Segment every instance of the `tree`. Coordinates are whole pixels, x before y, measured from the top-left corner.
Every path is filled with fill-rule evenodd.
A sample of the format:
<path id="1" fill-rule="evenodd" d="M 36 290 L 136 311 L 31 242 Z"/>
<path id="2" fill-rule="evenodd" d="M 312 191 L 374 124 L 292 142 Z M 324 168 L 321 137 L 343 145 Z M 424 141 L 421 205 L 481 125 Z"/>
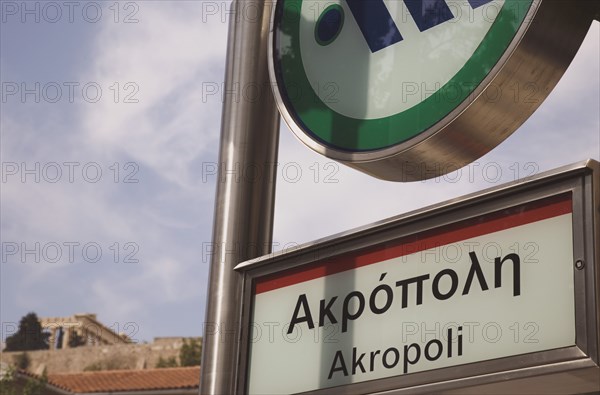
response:
<path id="1" fill-rule="evenodd" d="M 179 365 L 178 364 L 175 357 L 171 357 L 167 359 L 165 359 L 161 356 L 158 361 L 156 365 L 156 368 L 165 368 L 176 367 Z"/>
<path id="2" fill-rule="evenodd" d="M 23 390 L 23 395 L 43 395 L 45 391 L 48 380 L 47 375 L 45 369 L 40 379 L 28 379 L 25 386 Z"/>
<path id="3" fill-rule="evenodd" d="M 194 339 L 190 339 L 190 342 L 184 339 L 184 343 L 181 347 L 179 357 L 181 366 L 197 366 L 201 364 L 201 356 L 202 346 L 200 340 Z"/>
<path id="4" fill-rule="evenodd" d="M 6 338 L 6 346 L 4 351 L 22 351 L 41 350 L 49 348 L 49 333 L 43 332 L 41 325 L 36 314 L 31 312 L 20 319 L 18 331 L 14 334 Z"/>
<path id="5" fill-rule="evenodd" d="M 0 381 L 0 394 L 5 395 L 43 395 L 45 392 L 46 384 L 48 381 L 47 375 L 45 370 L 40 378 L 26 378 L 24 382 L 22 378 L 17 378 L 17 373 L 14 367 L 10 366 L 7 371 Z"/>
<path id="6" fill-rule="evenodd" d="M 15 368 L 10 364 L 3 377 L 0 380 L 0 394 L 7 395 L 16 395 L 17 393 L 16 372 Z"/>
<path id="7" fill-rule="evenodd" d="M 126 356 L 120 355 L 122 356 L 113 356 L 109 358 L 105 358 L 94 362 L 84 367 L 83 371 L 94 371 L 117 370 L 132 369 L 134 365 L 135 361 L 130 354 Z"/>

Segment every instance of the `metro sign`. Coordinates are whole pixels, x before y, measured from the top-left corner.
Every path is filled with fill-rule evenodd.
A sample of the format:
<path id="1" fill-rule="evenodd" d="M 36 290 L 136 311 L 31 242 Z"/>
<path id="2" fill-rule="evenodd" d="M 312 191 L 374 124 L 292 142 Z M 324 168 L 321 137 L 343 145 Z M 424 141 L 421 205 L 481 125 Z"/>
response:
<path id="1" fill-rule="evenodd" d="M 396 394 L 440 393 L 457 388 L 457 393 L 589 393 L 600 390 L 600 222 L 600 166 L 592 160 L 393 218 L 312 243 L 239 264 L 236 269 L 244 276 L 241 361 L 237 394 Z"/>
<path id="2" fill-rule="evenodd" d="M 420 180 L 447 173 L 467 164 L 486 153 L 510 135 L 533 113 L 557 83 L 578 49 L 593 19 L 595 3 L 590 1 L 508 0 L 279 0 L 273 14 L 269 63 L 276 102 L 285 121 L 298 138 L 315 151 L 379 178 L 398 181 Z M 515 96 L 515 91 L 527 89 L 528 95 L 523 94 Z"/>

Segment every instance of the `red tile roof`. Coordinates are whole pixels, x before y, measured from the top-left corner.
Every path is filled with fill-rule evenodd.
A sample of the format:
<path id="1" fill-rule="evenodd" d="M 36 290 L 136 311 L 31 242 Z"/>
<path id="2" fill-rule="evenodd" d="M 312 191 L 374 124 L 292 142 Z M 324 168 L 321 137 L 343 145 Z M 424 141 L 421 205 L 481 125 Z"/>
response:
<path id="1" fill-rule="evenodd" d="M 139 370 L 121 370 L 75 373 L 55 374 L 48 374 L 48 383 L 63 390 L 78 393 L 112 392 L 121 391 L 167 390 L 172 389 L 191 389 L 199 387 L 200 367 L 185 367 Z"/>

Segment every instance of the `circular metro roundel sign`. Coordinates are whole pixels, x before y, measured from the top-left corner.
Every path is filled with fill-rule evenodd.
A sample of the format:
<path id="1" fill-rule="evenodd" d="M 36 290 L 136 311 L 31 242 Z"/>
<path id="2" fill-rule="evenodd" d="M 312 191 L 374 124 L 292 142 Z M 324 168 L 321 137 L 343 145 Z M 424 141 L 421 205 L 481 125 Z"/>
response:
<path id="1" fill-rule="evenodd" d="M 285 120 L 297 137 L 315 151 L 379 178 L 398 181 L 421 180 L 447 173 L 465 165 L 486 153 L 506 138 L 532 114 L 554 86 L 574 56 L 593 19 L 589 1 L 523 0 L 279 0 L 273 12 L 269 63 L 276 101 Z"/>

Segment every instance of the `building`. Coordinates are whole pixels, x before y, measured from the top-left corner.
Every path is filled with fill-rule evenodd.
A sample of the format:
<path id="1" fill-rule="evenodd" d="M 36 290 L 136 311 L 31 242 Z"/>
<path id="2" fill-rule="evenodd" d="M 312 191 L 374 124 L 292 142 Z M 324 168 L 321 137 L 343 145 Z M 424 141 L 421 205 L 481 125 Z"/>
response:
<path id="1" fill-rule="evenodd" d="M 177 360 L 181 349 L 186 342 L 192 341 L 201 342 L 201 338 L 165 337 L 154 338 L 152 342 L 139 342 L 133 334 L 138 330 L 129 331 L 131 338 L 123 334 L 117 334 L 116 325 L 107 326 L 98 321 L 96 314 L 78 314 L 68 317 L 50 317 L 38 318 L 43 330 L 50 332 L 49 344 L 50 350 L 22 351 L 0 352 L 0 361 L 5 364 L 18 365 L 17 361 L 26 353 L 29 360 L 27 370 L 35 374 L 41 375 L 44 371 L 48 374 L 71 373 L 86 371 L 111 370 L 133 370 L 152 369 L 156 367 L 161 358 L 165 360 L 173 358 Z M 120 328 L 126 330 L 131 328 L 126 325 Z"/>
<path id="2" fill-rule="evenodd" d="M 49 344 L 51 350 L 56 348 L 63 349 L 69 348 L 71 343 L 70 341 L 72 336 L 76 336 L 84 342 L 84 345 L 106 345 L 125 344 L 130 343 L 130 339 L 124 334 L 117 333 L 97 320 L 96 314 L 84 313 L 86 314 L 78 314 L 68 317 L 50 317 L 40 318 L 40 323 L 43 329 L 50 332 Z"/>

